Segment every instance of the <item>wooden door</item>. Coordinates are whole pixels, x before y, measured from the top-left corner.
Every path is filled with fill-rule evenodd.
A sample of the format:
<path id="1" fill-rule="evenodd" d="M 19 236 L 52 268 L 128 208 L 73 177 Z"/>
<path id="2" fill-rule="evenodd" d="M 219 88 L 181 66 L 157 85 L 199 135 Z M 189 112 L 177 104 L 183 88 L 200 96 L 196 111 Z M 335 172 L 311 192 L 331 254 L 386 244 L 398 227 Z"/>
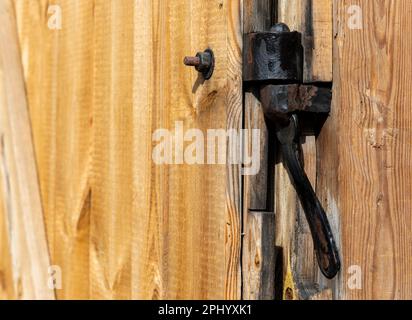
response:
<path id="1" fill-rule="evenodd" d="M 411 117 L 409 110 L 411 66 L 409 24 L 412 3 L 407 0 L 56 0 L 1 0 L 0 11 L 3 22 L 0 59 L 0 180 L 0 298 L 125 299 L 410 299 L 412 290 L 410 193 Z M 303 34 L 305 51 L 304 81 L 308 83 L 333 83 L 332 111 L 318 136 L 309 136 L 302 140 L 306 171 L 327 213 L 340 249 L 342 269 L 338 277 L 331 281 L 325 279 L 318 270 L 309 230 L 302 209 L 276 147 L 267 144 L 269 135 L 259 101 L 251 88 L 242 86 L 242 33 L 267 30 L 275 21 L 282 21 Z M 263 167 L 257 176 L 241 176 L 241 164 L 187 164 L 178 157 L 172 165 L 157 165 L 152 158 L 157 143 L 152 136 L 159 128 L 173 133 L 197 129 L 206 134 L 208 129 L 260 129 Z M 196 71 L 183 65 L 183 57 L 211 47 L 216 55 L 216 69 L 211 80 L 203 82 Z M 258 190 L 251 187 L 269 176 L 275 181 L 273 190 L 263 183 Z M 61 274 L 61 287 L 49 289 L 48 280 Z M 267 212 L 266 199 L 274 196 L 273 212 Z M 6 33 L 9 27 L 17 34 L 16 46 L 11 46 L 13 33 Z M 33 147 L 24 145 L 33 138 Z"/>

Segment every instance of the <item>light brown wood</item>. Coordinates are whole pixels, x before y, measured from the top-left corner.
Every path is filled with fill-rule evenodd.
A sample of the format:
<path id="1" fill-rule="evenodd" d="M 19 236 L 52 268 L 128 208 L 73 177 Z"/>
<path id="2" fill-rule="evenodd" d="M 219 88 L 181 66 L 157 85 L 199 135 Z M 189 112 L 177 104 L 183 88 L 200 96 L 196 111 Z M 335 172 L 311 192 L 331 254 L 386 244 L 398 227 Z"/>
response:
<path id="1" fill-rule="evenodd" d="M 1 114 L 0 131 L 1 148 L 0 149 L 2 196 L 2 205 L 7 227 L 11 259 L 13 279 L 13 289 L 8 289 L 9 293 L 14 291 L 15 297 L 22 299 L 54 299 L 54 290 L 48 286 L 48 269 L 50 265 L 49 255 L 45 232 L 45 227 L 38 183 L 38 177 L 34 152 L 30 120 L 28 110 L 18 37 L 13 5 L 11 1 L 6 0 L 0 2 L 0 18 L 2 25 L 0 32 L 0 110 Z"/>
<path id="2" fill-rule="evenodd" d="M 176 121 L 183 121 L 184 129 L 199 128 L 206 134 L 207 129 L 240 129 L 242 124 L 241 59 L 241 1 L 153 1 L 61 0 L 56 2 L 63 11 L 62 30 L 48 30 L 48 1 L 15 0 L 18 16 L 19 34 L 26 80 L 47 230 L 53 263 L 62 267 L 63 288 L 57 292 L 60 299 L 118 299 L 123 298 L 146 299 L 238 299 L 241 294 L 240 252 L 241 232 L 241 188 L 240 165 L 156 165 L 151 158 L 155 144 L 152 140 L 153 131 L 161 128 L 174 130 Z M 211 81 L 203 82 L 196 71 L 182 65 L 183 57 L 208 48 L 215 50 L 217 65 Z"/>
<path id="3" fill-rule="evenodd" d="M 163 1 L 146 1 L 137 10 L 135 43 L 137 60 L 135 66 L 135 90 L 134 163 L 136 196 L 135 200 L 134 235 L 133 255 L 141 257 L 133 266 L 133 281 L 140 288 L 134 292 L 133 298 L 203 299 L 240 298 L 240 172 L 238 166 L 212 166 L 191 165 L 155 166 L 151 159 L 152 148 L 151 137 L 154 130 L 161 128 L 174 130 L 176 121 L 183 121 L 185 129 L 198 128 L 205 132 L 210 128 L 241 128 L 242 113 L 241 108 L 241 56 L 240 11 L 239 2 L 221 1 L 178 1 L 167 3 Z M 182 57 L 203 50 L 210 46 L 216 54 L 217 67 L 211 81 L 203 82 L 196 71 L 182 65 Z M 144 181 L 148 188 L 140 189 L 140 181 Z M 151 81 L 147 85 L 147 76 Z"/>
<path id="4" fill-rule="evenodd" d="M 324 195 L 329 205 L 338 207 L 341 218 L 343 268 L 340 297 L 347 299 L 412 299 L 411 258 L 412 254 L 411 181 L 411 104 L 412 36 L 406 31 L 411 29 L 412 2 L 407 0 L 389 1 L 334 1 L 336 21 L 335 30 L 335 101 L 332 116 L 323 134 L 323 154 L 331 153 L 335 155 L 322 159 L 322 186 L 326 190 Z M 363 17 L 362 29 L 349 29 L 349 19 L 353 14 L 348 14 L 348 6 L 358 4 Z M 359 266 L 361 270 L 361 289 L 350 289 L 350 266 Z"/>
<path id="5" fill-rule="evenodd" d="M 53 264 L 59 266 L 62 272 L 62 290 L 57 290 L 58 298 L 84 299 L 89 297 L 89 255 L 90 206 L 91 144 L 93 119 L 92 115 L 93 99 L 93 76 L 94 70 L 93 57 L 94 39 L 93 10 L 94 2 L 89 0 L 81 3 L 74 1 L 60 1 L 56 3 L 62 8 L 62 30 L 52 30 L 47 27 L 50 15 L 44 14 L 48 12 L 48 1 L 34 1 L 16 0 L 15 4 L 18 15 L 20 41 L 24 66 L 31 120 L 33 124 L 33 134 L 39 171 L 39 177 L 49 245 Z"/>
<path id="6" fill-rule="evenodd" d="M 224 299 L 239 300 L 242 296 L 241 256 L 242 242 L 241 236 L 242 228 L 242 199 L 243 201 L 241 172 L 242 165 L 238 164 L 226 164 L 226 201 L 225 218 L 227 227 L 224 234 L 225 244 L 225 256 Z M 243 12 L 242 1 L 227 1 L 226 3 L 222 2 L 218 2 L 218 8 L 226 10 L 227 46 L 226 58 L 227 68 L 227 81 L 225 87 L 226 89 L 224 103 L 226 106 L 226 129 L 231 130 L 235 129 L 239 132 L 243 127 L 244 112 L 243 105 L 242 62 L 242 17 Z"/>
<path id="7" fill-rule="evenodd" d="M 309 81 L 318 82 L 318 81 L 325 82 L 332 81 L 333 77 L 333 14 L 333 0 L 312 0 L 312 6 L 313 40 L 313 45 L 311 65 L 311 70 L 312 76 L 308 75 Z"/>
<path id="8" fill-rule="evenodd" d="M 9 236 L 5 206 L 4 204 L 6 203 L 3 198 L 4 192 L 1 187 L 0 191 L 1 193 L 0 204 L 0 300 L 10 300 L 16 298 L 15 294 L 13 276 L 12 272 L 13 268 L 11 260 L 11 249 L 9 240 Z"/>

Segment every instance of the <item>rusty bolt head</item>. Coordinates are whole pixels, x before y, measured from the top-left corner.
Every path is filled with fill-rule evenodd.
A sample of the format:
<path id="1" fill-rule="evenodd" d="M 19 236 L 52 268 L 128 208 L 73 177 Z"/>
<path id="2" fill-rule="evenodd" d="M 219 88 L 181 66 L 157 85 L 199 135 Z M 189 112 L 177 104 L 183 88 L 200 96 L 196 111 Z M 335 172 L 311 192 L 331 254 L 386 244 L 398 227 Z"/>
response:
<path id="1" fill-rule="evenodd" d="M 213 73 L 214 69 L 214 55 L 212 50 L 208 49 L 203 52 L 199 52 L 195 57 L 189 57 L 189 56 L 184 58 L 184 64 L 187 66 L 193 66 L 198 72 L 202 73 L 205 79 L 205 80 L 209 80 L 211 77 Z"/>

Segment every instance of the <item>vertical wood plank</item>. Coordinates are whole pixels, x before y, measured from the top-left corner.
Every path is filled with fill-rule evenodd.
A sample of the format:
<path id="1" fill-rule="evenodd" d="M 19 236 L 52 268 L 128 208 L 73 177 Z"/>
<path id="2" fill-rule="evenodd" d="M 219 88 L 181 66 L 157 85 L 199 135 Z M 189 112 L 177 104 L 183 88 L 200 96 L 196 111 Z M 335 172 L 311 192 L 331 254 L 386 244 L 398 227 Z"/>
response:
<path id="1" fill-rule="evenodd" d="M 48 238 L 53 262 L 63 269 L 63 288 L 57 292 L 59 298 L 68 299 L 102 298 L 107 299 L 131 298 L 150 299 L 156 298 L 175 299 L 239 299 L 241 295 L 240 250 L 241 236 L 241 189 L 240 164 L 196 165 L 179 164 L 159 166 L 152 161 L 152 151 L 156 144 L 152 139 L 153 131 L 163 128 L 174 131 L 176 122 L 182 122 L 184 129 L 200 128 L 206 137 L 207 129 L 242 129 L 241 48 L 241 1 L 131 1 L 77 1 L 55 0 L 62 10 L 63 20 L 62 30 L 48 30 L 48 1 L 14 0 L 18 15 L 19 35 L 28 94 Z M 204 82 L 195 71 L 182 65 L 183 57 L 208 48 L 215 50 L 217 66 L 211 81 Z"/>
<path id="2" fill-rule="evenodd" d="M 132 297 L 131 287 L 132 253 L 131 255 L 132 235 L 133 175 L 131 146 L 133 142 L 132 136 L 133 128 L 133 74 L 131 70 L 133 65 L 134 53 L 133 49 L 134 15 L 135 6 L 133 1 L 124 1 L 120 2 L 100 0 L 95 2 L 95 40 L 94 44 L 95 66 L 94 70 L 93 129 L 93 157 L 91 185 L 92 195 L 90 225 L 90 294 L 93 299 L 128 299 Z"/>
<path id="3" fill-rule="evenodd" d="M 0 99 L 1 119 L 0 134 L 1 146 L 0 150 L 1 158 L 1 177 L 3 196 L 2 208 L 5 212 L 12 263 L 13 283 L 16 297 L 23 299 L 54 299 L 54 290 L 48 287 L 48 270 L 50 263 L 43 216 L 31 128 L 25 89 L 25 85 L 17 31 L 17 25 L 12 1 L 7 0 L 0 3 L 0 18 L 2 25 L 0 32 Z"/>
<path id="4" fill-rule="evenodd" d="M 94 1 L 90 0 L 80 2 L 63 0 L 53 3 L 61 7 L 62 19 L 62 28 L 55 30 L 48 28 L 48 15 L 49 2 L 17 0 L 15 4 L 18 13 L 19 31 L 31 119 L 33 124 L 33 134 L 39 170 L 39 177 L 51 256 L 53 264 L 61 268 L 62 282 L 62 290 L 57 290 L 58 298 L 89 299 L 89 241 L 91 193 L 90 189 L 93 91 L 93 69 L 94 23 L 93 19 Z"/>
<path id="5" fill-rule="evenodd" d="M 253 88 L 245 88 L 245 127 L 248 131 L 248 150 L 252 150 L 252 130 L 259 130 L 260 134 L 259 138 L 261 157 L 259 174 L 244 177 L 243 227 L 243 254 L 242 259 L 243 299 L 250 300 L 273 300 L 275 296 L 275 233 L 275 216 L 270 207 L 270 174 L 273 170 L 269 170 L 269 148 L 274 148 L 269 143 L 269 135 L 263 112 L 262 107 Z M 274 19 L 273 12 L 275 2 L 270 0 L 262 1 L 247 0 L 243 2 L 244 8 L 244 33 L 256 32 L 269 30 Z"/>
<path id="6" fill-rule="evenodd" d="M 330 82 L 333 78 L 333 0 L 312 0 L 312 20 L 313 42 L 311 60 L 311 75 L 308 75 L 308 81 L 319 82 Z"/>
<path id="7" fill-rule="evenodd" d="M 412 3 L 406 0 L 392 1 L 334 1 L 336 13 L 335 38 L 335 96 L 334 111 L 323 137 L 325 143 L 322 153 L 333 152 L 337 154 L 337 161 L 330 156 L 321 166 L 326 170 L 320 181 L 326 190 L 324 196 L 331 205 L 336 205 L 340 212 L 341 220 L 343 255 L 343 268 L 341 288 L 342 299 L 411 299 L 412 285 L 411 254 L 412 227 L 410 194 L 412 190 L 410 165 L 411 145 L 411 79 L 412 61 L 411 56 L 412 36 L 404 31 L 411 28 Z M 350 28 L 348 8 L 352 5 L 359 6 L 363 21 L 358 29 Z M 351 281 L 350 266 L 361 269 L 361 287 L 356 289 Z M 330 161 L 335 161 L 333 168 Z"/>
<path id="8" fill-rule="evenodd" d="M 238 165 L 156 165 L 152 160 L 152 151 L 156 144 L 152 139 L 153 132 L 158 129 L 175 130 L 176 123 L 180 121 L 184 130 L 198 128 L 206 135 L 208 129 L 240 129 L 242 123 L 240 6 L 238 1 L 173 1 L 143 1 L 137 9 L 136 33 L 135 88 L 134 146 L 136 182 L 134 236 L 133 255 L 144 258 L 133 262 L 134 298 L 198 299 L 240 299 L 240 173 Z M 183 57 L 203 50 L 208 47 L 212 48 L 216 56 L 216 69 L 211 81 L 204 82 L 195 71 L 184 66 L 182 62 Z M 140 187 L 140 181 L 145 181 L 146 189 Z"/>
<path id="9" fill-rule="evenodd" d="M 241 237 L 242 227 L 242 199 L 243 201 L 241 171 L 242 165 L 238 163 L 234 164 L 226 163 L 226 213 L 225 218 L 227 226 L 225 230 L 225 272 L 224 289 L 225 287 L 224 299 L 237 300 L 242 298 L 241 255 L 241 251 L 242 241 Z M 242 69 L 242 52 L 243 10 L 242 1 L 228 1 L 226 4 L 227 30 L 228 34 L 227 39 L 227 88 L 225 96 L 226 114 L 226 129 L 240 132 L 243 128 L 243 119 L 244 115 L 243 102 Z"/>

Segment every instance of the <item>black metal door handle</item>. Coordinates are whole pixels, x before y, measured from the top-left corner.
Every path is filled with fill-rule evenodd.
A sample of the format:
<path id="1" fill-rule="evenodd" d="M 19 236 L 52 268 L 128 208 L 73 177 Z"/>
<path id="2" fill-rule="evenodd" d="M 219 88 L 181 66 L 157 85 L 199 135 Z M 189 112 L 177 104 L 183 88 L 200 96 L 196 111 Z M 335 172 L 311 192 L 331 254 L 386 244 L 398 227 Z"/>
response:
<path id="1" fill-rule="evenodd" d="M 297 193 L 305 213 L 311 232 L 319 266 L 323 274 L 330 279 L 335 277 L 341 268 L 339 255 L 326 214 L 305 172 L 298 155 L 300 134 L 298 123 L 298 116 L 306 121 L 304 134 L 317 134 L 321 128 L 322 117 L 327 116 L 330 112 L 332 96 L 332 83 L 306 83 L 303 78 L 303 69 L 304 51 L 302 45 L 302 35 L 297 32 L 291 32 L 285 24 L 277 24 L 269 32 L 257 32 L 246 34 L 244 39 L 243 78 L 246 85 L 254 88 L 254 92 L 259 91 L 259 97 L 266 120 L 274 127 L 283 153 L 284 164 Z"/>
<path id="2" fill-rule="evenodd" d="M 295 113 L 291 118 L 288 126 L 277 128 L 277 136 L 280 143 L 283 155 L 284 164 L 288 172 L 292 182 L 295 188 L 306 216 L 311 232 L 319 266 L 324 276 L 330 279 L 334 278 L 339 271 L 341 266 L 338 252 L 327 216 L 303 168 L 299 159 L 299 136 L 298 117 Z"/>

